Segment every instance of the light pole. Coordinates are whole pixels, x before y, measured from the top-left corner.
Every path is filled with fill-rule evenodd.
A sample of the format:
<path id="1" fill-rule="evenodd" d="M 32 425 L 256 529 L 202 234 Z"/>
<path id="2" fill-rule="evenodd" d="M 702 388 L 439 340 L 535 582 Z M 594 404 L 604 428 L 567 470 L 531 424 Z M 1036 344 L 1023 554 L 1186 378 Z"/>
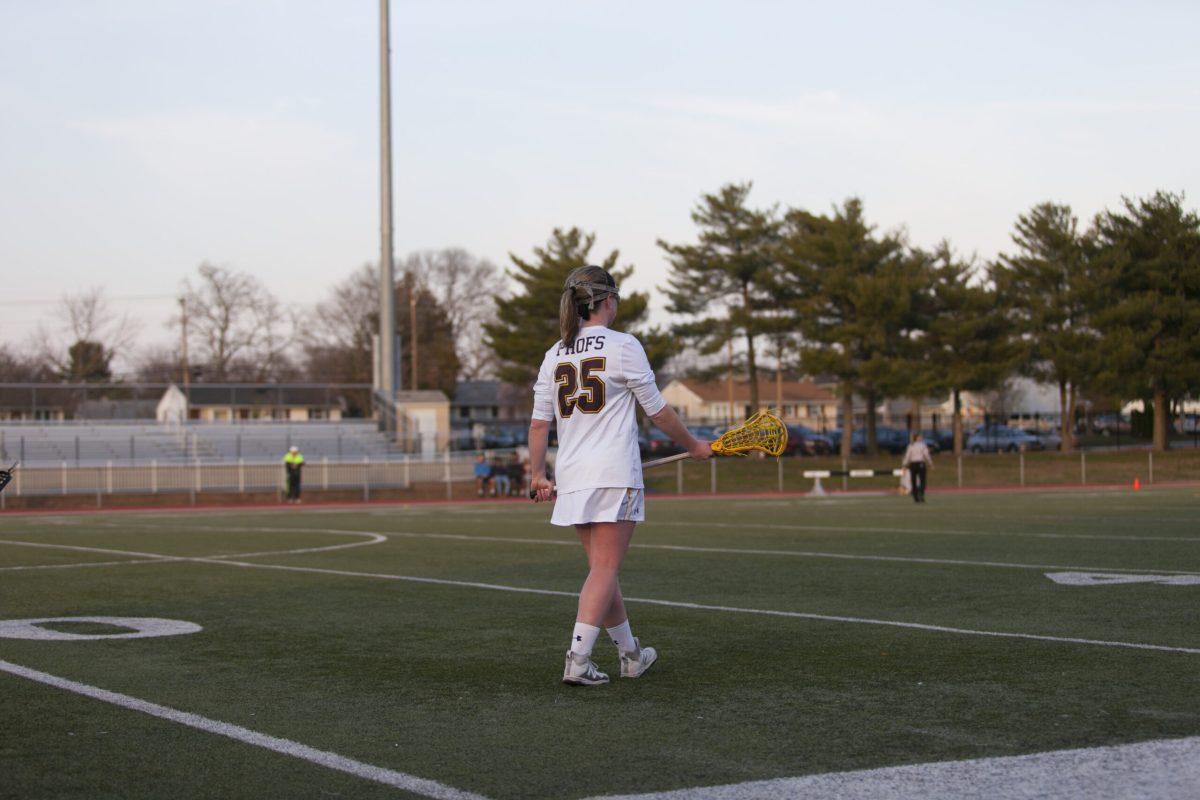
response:
<path id="1" fill-rule="evenodd" d="M 376 388 L 388 398 L 389 405 L 394 403 L 396 386 L 395 361 L 395 298 L 392 227 L 391 113 L 390 108 L 390 39 L 389 0 L 380 0 L 380 138 L 381 246 L 379 278 L 380 293 L 379 370 L 380 385 Z"/>

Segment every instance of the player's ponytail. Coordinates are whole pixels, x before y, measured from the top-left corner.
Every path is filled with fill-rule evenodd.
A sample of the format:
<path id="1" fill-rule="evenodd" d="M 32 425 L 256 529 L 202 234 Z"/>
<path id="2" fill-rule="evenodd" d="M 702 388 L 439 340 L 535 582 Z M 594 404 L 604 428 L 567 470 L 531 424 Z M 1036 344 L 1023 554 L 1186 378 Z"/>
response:
<path id="1" fill-rule="evenodd" d="M 573 341 L 577 336 L 580 326 L 580 318 L 574 300 L 574 289 L 569 287 L 564 289 L 560 301 L 559 319 L 561 336 L 564 344 Z"/>
<path id="2" fill-rule="evenodd" d="M 600 302 L 610 295 L 619 296 L 615 281 L 609 273 L 599 266 L 584 266 L 573 270 L 567 277 L 560 300 L 559 318 L 562 341 L 565 345 L 572 342 L 578 337 L 581 320 L 589 319 L 592 312 Z"/>

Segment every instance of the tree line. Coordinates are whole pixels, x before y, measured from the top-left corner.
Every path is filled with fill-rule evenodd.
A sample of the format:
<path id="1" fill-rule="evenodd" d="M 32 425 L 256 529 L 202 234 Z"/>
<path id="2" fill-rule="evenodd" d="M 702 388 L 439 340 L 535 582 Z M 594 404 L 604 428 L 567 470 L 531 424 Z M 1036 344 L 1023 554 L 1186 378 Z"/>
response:
<path id="1" fill-rule="evenodd" d="M 1083 396 L 1117 401 L 1142 398 L 1153 406 L 1153 446 L 1165 450 L 1171 402 L 1200 392 L 1200 217 L 1184 207 L 1182 195 L 1161 191 L 1100 212 L 1085 229 L 1067 205 L 1048 202 L 1034 206 L 1015 220 L 1010 250 L 989 263 L 959 255 L 946 240 L 931 249 L 912 246 L 902 231 L 881 231 L 868 221 L 861 200 L 852 198 L 822 214 L 799 208 L 756 208 L 749 203 L 751 184 L 742 182 L 703 195 L 690 214 L 698 232 L 693 242 L 657 242 L 669 262 L 669 277 L 663 289 L 676 322 L 668 329 L 645 326 L 646 296 L 634 292 L 622 300 L 621 324 L 639 334 L 655 367 L 686 348 L 709 357 L 737 342 L 735 370 L 748 379 L 752 408 L 762 407 L 757 380 L 764 345 L 776 363 L 794 373 L 836 378 L 843 418 L 842 454 L 850 455 L 854 397 L 864 399 L 867 450 L 876 451 L 876 407 L 887 398 L 952 397 L 955 452 L 962 450 L 962 394 L 999 388 L 1013 375 L 1025 375 L 1058 386 L 1064 450 L 1074 449 L 1072 419 Z M 557 319 L 557 301 L 565 274 L 584 263 L 600 263 L 622 280 L 633 268 L 616 268 L 618 252 L 596 260 L 589 255 L 595 236 L 561 229 L 529 260 L 512 257 L 515 291 L 497 301 L 495 319 L 484 327 L 503 379 L 530 383 Z"/>
<path id="2" fill-rule="evenodd" d="M 1144 399 L 1153 406 L 1153 446 L 1165 449 L 1170 404 L 1200 391 L 1200 220 L 1180 195 L 1161 191 L 1102 211 L 1085 227 L 1063 203 L 1041 203 L 1016 217 L 1011 248 L 990 262 L 959 254 L 945 241 L 929 249 L 913 246 L 901 230 L 882 231 L 868 221 L 862 201 L 853 197 L 821 214 L 801 208 L 755 207 L 750 203 L 751 183 L 734 183 L 701 197 L 690 213 L 697 232 L 692 242 L 657 242 L 670 267 L 663 291 L 673 324 L 649 326 L 647 293 L 625 291 L 619 324 L 641 337 L 653 366 L 703 376 L 729 368 L 713 357 L 727 349 L 737 373 L 749 379 L 752 407 L 759 408 L 758 375 L 764 354 L 789 373 L 833 377 L 840 388 L 844 454 L 850 450 L 854 397 L 864 400 L 866 447 L 875 451 L 876 405 L 890 398 L 952 397 L 955 450 L 962 446 L 961 394 L 996 389 L 1016 374 L 1057 385 L 1062 421 L 1072 420 L 1083 398 Z M 110 312 L 98 289 L 64 297 L 59 314 L 60 332 L 40 334 L 41 350 L 25 355 L 0 344 L 0 380 L 111 380 L 113 358 L 124 355 L 140 381 L 179 381 L 184 362 L 193 382 L 258 381 L 372 382 L 372 343 L 378 324 L 378 271 L 367 263 L 331 288 L 326 299 L 302 313 L 285 305 L 253 275 L 206 262 L 182 286 L 172 327 L 178 344 L 132 352 L 139 326 Z M 557 229 L 528 256 L 510 255 L 507 270 L 457 248 L 414 253 L 397 265 L 396 305 L 404 385 L 453 391 L 458 380 L 493 377 L 528 386 L 557 328 L 558 300 L 566 273 L 585 264 L 600 263 L 622 283 L 634 272 L 616 250 L 594 254 L 596 235 L 575 227 Z M 1072 424 L 1062 425 L 1063 449 L 1074 448 Z M 698 357 L 687 367 L 683 353 Z"/>

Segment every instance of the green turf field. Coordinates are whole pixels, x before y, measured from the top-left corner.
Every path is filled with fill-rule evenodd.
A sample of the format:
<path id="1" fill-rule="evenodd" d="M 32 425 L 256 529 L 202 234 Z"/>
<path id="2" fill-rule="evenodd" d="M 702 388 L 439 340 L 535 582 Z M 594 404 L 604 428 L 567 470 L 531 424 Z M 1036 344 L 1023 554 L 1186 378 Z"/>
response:
<path id="1" fill-rule="evenodd" d="M 651 500 L 622 575 L 634 631 L 662 655 L 645 678 L 588 690 L 558 683 L 585 562 L 569 531 L 550 527 L 546 507 L 504 504 L 221 512 L 0 517 L 0 620 L 87 616 L 167 618 L 202 625 L 200 632 L 162 637 L 57 641 L 0 638 L 0 797 L 412 797 L 566 798 L 658 791 L 896 765 L 1048 751 L 1200 734 L 1200 494 L 1184 491 L 932 496 L 924 507 L 894 496 L 791 499 Z M 112 692 L 289 743 L 272 749 L 81 694 L 80 686 Z M 1046 576 L 1062 572 L 1160 576 L 1104 585 L 1065 585 Z M 49 623 L 41 629 L 81 634 L 131 630 L 79 623 Z M 602 640 L 596 660 L 616 675 L 615 647 Z M 56 687 L 14 673 L 23 669 L 76 683 Z"/>

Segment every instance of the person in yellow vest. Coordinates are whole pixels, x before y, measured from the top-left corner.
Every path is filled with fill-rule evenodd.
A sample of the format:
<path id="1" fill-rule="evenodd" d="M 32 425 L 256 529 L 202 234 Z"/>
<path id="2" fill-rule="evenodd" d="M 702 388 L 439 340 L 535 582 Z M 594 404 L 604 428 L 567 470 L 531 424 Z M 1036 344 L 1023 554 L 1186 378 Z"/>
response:
<path id="1" fill-rule="evenodd" d="M 301 474 L 305 459 L 296 446 L 291 446 L 283 459 L 285 469 L 287 485 L 287 493 L 286 498 L 288 503 L 299 503 L 301 490 Z"/>

